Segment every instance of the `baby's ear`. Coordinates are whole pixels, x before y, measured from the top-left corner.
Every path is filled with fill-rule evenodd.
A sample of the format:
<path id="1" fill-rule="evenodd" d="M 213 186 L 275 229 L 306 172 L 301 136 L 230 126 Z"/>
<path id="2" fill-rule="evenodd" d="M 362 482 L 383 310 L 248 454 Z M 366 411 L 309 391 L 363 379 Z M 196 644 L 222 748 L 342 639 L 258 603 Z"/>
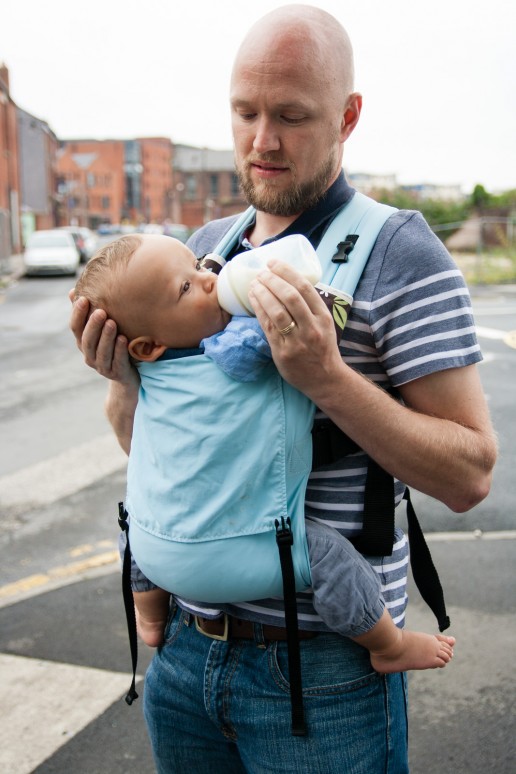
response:
<path id="1" fill-rule="evenodd" d="M 156 360 L 163 354 L 167 346 L 158 344 L 148 336 L 142 336 L 134 339 L 129 343 L 128 348 L 129 353 L 135 360 L 151 362 Z"/>

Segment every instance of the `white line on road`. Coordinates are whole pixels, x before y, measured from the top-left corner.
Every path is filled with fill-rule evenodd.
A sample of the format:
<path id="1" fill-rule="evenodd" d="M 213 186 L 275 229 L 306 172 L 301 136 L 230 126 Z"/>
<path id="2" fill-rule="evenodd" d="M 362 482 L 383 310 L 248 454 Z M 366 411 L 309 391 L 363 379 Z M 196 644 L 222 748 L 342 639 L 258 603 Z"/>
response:
<path id="1" fill-rule="evenodd" d="M 72 494 L 113 473 L 124 468 L 128 459 L 116 441 L 114 434 L 109 433 L 71 448 L 55 456 L 0 478 L 0 508 L 29 508 L 35 505 L 47 505 Z"/>
<path id="2" fill-rule="evenodd" d="M 506 345 L 512 348 L 516 348 L 516 331 L 506 331 L 478 326 L 476 326 L 476 332 L 478 337 L 493 340 L 503 341 Z"/>
<path id="3" fill-rule="evenodd" d="M 0 704 L 0 770 L 7 773 L 28 774 L 101 714 L 127 690 L 129 678 L 127 674 L 9 655 L 0 653 L 0 683 L 2 687 L 2 700 Z"/>

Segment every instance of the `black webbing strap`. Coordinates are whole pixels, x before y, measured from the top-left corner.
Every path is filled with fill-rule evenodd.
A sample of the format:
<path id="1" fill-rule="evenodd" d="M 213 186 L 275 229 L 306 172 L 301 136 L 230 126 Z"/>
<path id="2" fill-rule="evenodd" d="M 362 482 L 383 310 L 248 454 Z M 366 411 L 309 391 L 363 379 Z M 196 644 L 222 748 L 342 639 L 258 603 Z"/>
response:
<path id="1" fill-rule="evenodd" d="M 372 556 L 387 556 L 392 554 L 394 538 L 395 519 L 394 496 L 394 479 L 370 458 L 366 480 L 364 498 L 363 527 L 361 535 L 349 540 L 361 553 Z M 313 454 L 312 469 L 328 465 L 360 450 L 359 446 L 346 435 L 330 419 L 320 419 L 315 421 L 312 431 Z"/>
<path id="2" fill-rule="evenodd" d="M 370 457 L 367 473 L 364 496 L 363 527 L 362 533 L 350 541 L 361 553 L 373 556 L 391 556 L 393 549 L 395 524 L 394 487 L 394 479 L 374 461 Z"/>
<path id="3" fill-rule="evenodd" d="M 439 577 L 411 501 L 409 489 L 406 488 L 404 495 L 407 505 L 407 512 L 408 532 L 410 547 L 412 574 L 417 587 L 422 597 L 437 618 L 439 629 L 442 632 L 451 626 L 446 610 L 443 591 Z"/>
<path id="4" fill-rule="evenodd" d="M 394 495 L 394 478 L 369 458 L 364 497 L 363 528 L 361 534 L 348 540 L 363 554 L 373 556 L 391 556 L 393 551 L 395 520 Z M 407 502 L 407 518 L 411 568 L 415 583 L 423 599 L 428 605 L 436 617 L 441 632 L 450 627 L 450 620 L 446 612 L 442 586 L 421 528 L 410 499 L 410 493 L 407 487 L 404 497 Z M 313 468 L 334 463 L 346 456 L 360 450 L 357 444 L 345 435 L 331 420 L 325 419 L 315 421 L 312 432 L 313 448 Z"/>
<path id="5" fill-rule="evenodd" d="M 281 517 L 281 523 L 276 519 L 276 537 L 279 553 L 282 575 L 287 643 L 291 704 L 292 732 L 293 736 L 306 736 L 307 729 L 304 717 L 302 690 L 301 665 L 298 629 L 297 603 L 296 599 L 295 578 L 291 549 L 293 544 L 293 536 L 290 519 Z"/>
<path id="6" fill-rule="evenodd" d="M 346 435 L 329 419 L 315 419 L 312 430 L 312 442 L 313 450 L 312 469 L 316 469 L 324 465 L 329 465 L 349 455 L 360 451 L 360 447 Z"/>
<path id="7" fill-rule="evenodd" d="M 124 551 L 122 575 L 122 587 L 131 654 L 133 673 L 131 685 L 129 690 L 125 698 L 126 704 L 131 705 L 138 696 L 135 687 L 138 652 L 137 639 L 137 630 L 134 603 L 131 587 L 130 572 L 131 574 L 131 555 L 129 541 L 129 535 L 128 514 L 124 507 L 122 501 L 118 505 L 119 512 L 118 519 L 119 526 L 126 534 L 126 546 Z"/>

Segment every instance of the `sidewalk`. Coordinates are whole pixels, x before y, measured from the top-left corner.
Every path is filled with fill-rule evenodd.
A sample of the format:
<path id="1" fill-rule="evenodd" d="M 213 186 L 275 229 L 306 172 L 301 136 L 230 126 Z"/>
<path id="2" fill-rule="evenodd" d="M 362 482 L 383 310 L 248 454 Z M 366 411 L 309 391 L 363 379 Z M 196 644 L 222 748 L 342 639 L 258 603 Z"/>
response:
<path id="1" fill-rule="evenodd" d="M 14 254 L 9 257 L 0 260 L 0 289 L 8 285 L 23 275 L 24 271 L 23 254 Z"/>

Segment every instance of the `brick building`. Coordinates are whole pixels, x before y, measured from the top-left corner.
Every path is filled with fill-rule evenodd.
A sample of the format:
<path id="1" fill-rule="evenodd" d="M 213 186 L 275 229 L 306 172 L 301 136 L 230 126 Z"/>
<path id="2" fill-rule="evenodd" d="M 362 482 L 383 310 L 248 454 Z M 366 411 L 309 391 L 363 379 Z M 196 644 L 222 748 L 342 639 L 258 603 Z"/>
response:
<path id="1" fill-rule="evenodd" d="M 242 211 L 247 205 L 240 192 L 237 177 L 235 172 L 233 150 L 216 150 L 185 145 L 175 145 L 173 167 L 172 217 L 175 222 L 183 223 L 191 228 L 196 228 L 214 218 L 225 217 Z"/>
<path id="2" fill-rule="evenodd" d="M 172 170 L 173 148 L 171 140 L 166 138 L 141 138 L 135 141 L 140 144 L 142 170 L 141 177 L 141 195 L 140 212 L 143 217 L 138 218 L 148 223 L 163 223 L 163 221 L 171 219 L 172 209 Z"/>
<path id="3" fill-rule="evenodd" d="M 120 140 L 79 140 L 61 141 L 56 163 L 58 206 L 58 226 L 71 224 L 96 228 L 101 222 L 119 223 L 121 220 L 125 197 L 124 172 L 124 142 Z"/>
<path id="4" fill-rule="evenodd" d="M 13 253 L 21 249 L 20 196 L 17 120 L 17 108 L 10 95 L 8 69 L 4 64 L 0 64 L 0 261 L 5 259 Z"/>
<path id="5" fill-rule="evenodd" d="M 56 136 L 47 123 L 18 107 L 17 112 L 19 167 L 21 198 L 21 215 L 23 238 L 23 244 L 34 230 L 53 228 L 56 222 L 56 184 L 55 165 L 58 141 Z"/>
<path id="6" fill-rule="evenodd" d="M 94 140 L 78 139 L 62 141 L 57 160 L 58 192 L 60 200 L 59 215 L 60 224 L 72 223 L 96 228 L 101 223 L 115 224 L 125 222 L 162 222 L 170 217 L 172 180 L 172 141 L 166 138 L 139 138 L 134 140 Z"/>

